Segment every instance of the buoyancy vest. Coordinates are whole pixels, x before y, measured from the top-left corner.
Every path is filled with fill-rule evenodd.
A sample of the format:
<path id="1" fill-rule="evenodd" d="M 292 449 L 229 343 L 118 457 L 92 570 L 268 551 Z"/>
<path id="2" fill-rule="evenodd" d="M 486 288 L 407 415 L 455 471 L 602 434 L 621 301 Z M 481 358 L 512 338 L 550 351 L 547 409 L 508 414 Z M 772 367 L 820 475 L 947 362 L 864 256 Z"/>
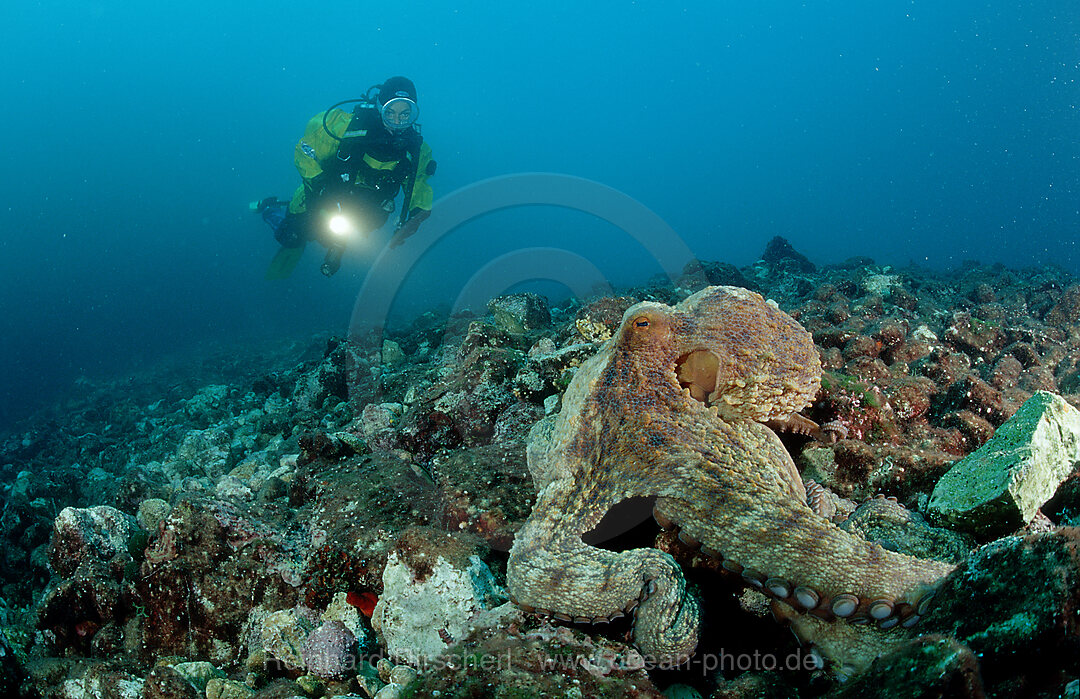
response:
<path id="1" fill-rule="evenodd" d="M 413 174 L 423 140 L 419 132 L 413 127 L 400 134 L 391 134 L 383 125 L 378 109 L 371 105 L 364 104 L 357 107 L 347 129 L 342 137 L 335 155 L 323 164 L 324 171 L 333 180 L 370 190 L 384 200 L 392 200 Z"/>

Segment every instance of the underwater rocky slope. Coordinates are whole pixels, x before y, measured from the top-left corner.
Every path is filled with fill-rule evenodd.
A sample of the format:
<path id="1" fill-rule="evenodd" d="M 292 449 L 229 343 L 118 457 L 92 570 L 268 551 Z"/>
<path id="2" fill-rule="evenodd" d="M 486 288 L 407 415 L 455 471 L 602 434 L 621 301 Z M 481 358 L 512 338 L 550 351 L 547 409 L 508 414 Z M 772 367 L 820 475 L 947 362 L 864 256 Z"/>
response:
<path id="1" fill-rule="evenodd" d="M 778 238 L 752 267 L 697 263 L 674 284 L 665 279 L 609 297 L 556 304 L 526 293 L 492 299 L 487 316 L 447 316 L 433 311 L 380 338 L 331 339 L 239 355 L 224 352 L 181 367 L 77 387 L 78 393 L 0 438 L 3 556 L 0 572 L 0 654 L 5 694 L 58 697 L 521 696 L 1080 696 L 1080 453 L 1080 418 L 1080 284 L 1056 268 L 1015 270 L 972 263 L 950 273 L 882 266 L 863 258 L 820 269 Z M 556 414 L 576 372 L 620 327 L 626 310 L 641 300 L 673 305 L 709 285 L 742 286 L 772 300 L 809 332 L 822 364 L 821 389 L 803 414 L 821 428 L 779 432 L 805 483 L 806 503 L 845 533 L 950 571 L 929 597 L 874 606 L 875 600 L 832 600 L 819 628 L 806 628 L 818 601 L 795 581 L 766 579 L 717 555 L 672 522 L 627 512 L 603 520 L 588 542 L 610 553 L 652 548 L 672 557 L 701 613 L 695 658 L 681 668 L 658 667 L 633 641 L 634 606 L 605 620 L 528 611 L 509 602 L 507 571 L 510 547 L 538 499 L 526 454 L 531 428 Z"/>

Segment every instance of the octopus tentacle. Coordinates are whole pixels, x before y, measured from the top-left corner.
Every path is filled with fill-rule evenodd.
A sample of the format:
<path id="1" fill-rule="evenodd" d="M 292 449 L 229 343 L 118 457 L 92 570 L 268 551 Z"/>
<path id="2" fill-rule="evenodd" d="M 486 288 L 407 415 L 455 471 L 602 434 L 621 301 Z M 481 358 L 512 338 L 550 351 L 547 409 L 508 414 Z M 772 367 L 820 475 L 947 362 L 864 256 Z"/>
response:
<path id="1" fill-rule="evenodd" d="M 587 545 L 579 537 L 562 532 L 536 531 L 537 522 L 528 522 L 519 534 L 508 561 L 508 576 L 514 580 L 511 590 L 513 601 L 525 610 L 554 617 L 559 620 L 586 623 L 605 622 L 635 613 L 634 639 L 639 648 L 662 662 L 679 663 L 692 654 L 698 639 L 699 611 L 697 601 L 687 593 L 681 569 L 670 555 L 651 548 L 614 552 Z M 540 508 L 552 503 L 541 495 Z"/>

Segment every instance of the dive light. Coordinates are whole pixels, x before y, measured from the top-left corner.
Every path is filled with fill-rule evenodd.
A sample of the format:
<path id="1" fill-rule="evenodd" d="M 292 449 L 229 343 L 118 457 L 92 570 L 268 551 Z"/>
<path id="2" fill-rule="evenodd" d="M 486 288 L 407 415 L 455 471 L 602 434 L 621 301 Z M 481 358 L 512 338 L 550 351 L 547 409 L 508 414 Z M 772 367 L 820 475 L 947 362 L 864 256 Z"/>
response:
<path id="1" fill-rule="evenodd" d="M 330 232 L 340 237 L 349 235 L 355 231 L 355 227 L 350 219 L 342 213 L 338 213 L 333 215 L 329 220 L 328 225 Z"/>
<path id="2" fill-rule="evenodd" d="M 353 234 L 356 232 L 356 227 L 351 217 L 343 210 L 340 202 L 336 202 L 333 209 L 328 212 L 328 217 L 326 223 L 329 232 L 338 238 L 344 238 Z"/>

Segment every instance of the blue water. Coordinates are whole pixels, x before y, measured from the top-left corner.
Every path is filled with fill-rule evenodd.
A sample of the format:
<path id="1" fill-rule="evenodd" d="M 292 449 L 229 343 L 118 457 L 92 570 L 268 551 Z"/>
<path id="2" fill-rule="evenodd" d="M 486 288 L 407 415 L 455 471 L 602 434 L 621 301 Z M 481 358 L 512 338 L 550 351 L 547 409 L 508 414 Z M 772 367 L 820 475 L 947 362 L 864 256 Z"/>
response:
<path id="1" fill-rule="evenodd" d="M 1052 263 L 1080 272 L 1075 239 L 1080 230 L 1080 7 L 1074 2 L 651 2 L 537 3 L 535 8 L 476 2 L 410 3 L 140 3 L 101 1 L 19 3 L 4 10 L 0 30 L 0 124 L 5 137 L 0 235 L 0 419 L 10 420 L 52 398 L 78 377 L 118 373 L 214 342 L 255 347 L 269 339 L 346 329 L 365 272 L 389 233 L 351 251 L 340 274 L 328 281 L 316 271 L 322 255 L 310 249 L 293 279 L 270 284 L 261 278 L 276 246 L 264 225 L 246 210 L 248 200 L 290 193 L 297 182 L 291 151 L 309 116 L 394 74 L 409 75 L 418 87 L 423 131 L 440 165 L 433 182 L 438 197 L 489 177 L 547 170 L 588 178 L 623 192 L 659 215 L 699 258 L 747 265 L 779 233 L 820 264 L 866 254 L 881 263 L 951 268 L 970 258 L 1015 266 Z M 427 248 L 407 279 L 398 305 L 405 310 L 452 301 L 474 272 L 500 255 L 533 246 L 555 247 L 588 260 L 613 284 L 638 282 L 661 269 L 653 257 L 619 229 L 585 213 L 531 205 L 476 218 Z"/>

